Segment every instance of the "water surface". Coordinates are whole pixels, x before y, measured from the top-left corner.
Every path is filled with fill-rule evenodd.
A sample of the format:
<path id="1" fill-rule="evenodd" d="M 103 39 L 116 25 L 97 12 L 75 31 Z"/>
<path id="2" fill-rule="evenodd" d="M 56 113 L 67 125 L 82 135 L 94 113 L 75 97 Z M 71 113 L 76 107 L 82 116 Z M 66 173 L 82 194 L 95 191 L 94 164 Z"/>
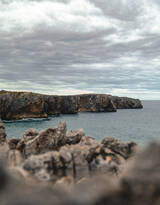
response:
<path id="1" fill-rule="evenodd" d="M 143 101 L 144 109 L 118 110 L 117 113 L 81 113 L 72 115 L 68 114 L 64 115 L 61 115 L 57 117 L 50 117 L 48 120 L 38 119 L 15 122 L 6 122 L 5 125 L 8 138 L 17 137 L 21 137 L 24 131 L 30 128 L 35 128 L 38 130 L 55 127 L 58 122 L 66 120 L 68 129 L 72 129 L 83 128 L 86 134 L 86 135 L 95 137 L 98 140 L 100 140 L 106 136 L 114 136 L 124 141 L 135 141 L 140 144 L 145 144 L 149 142 L 154 139 L 160 138 L 160 101 Z"/>

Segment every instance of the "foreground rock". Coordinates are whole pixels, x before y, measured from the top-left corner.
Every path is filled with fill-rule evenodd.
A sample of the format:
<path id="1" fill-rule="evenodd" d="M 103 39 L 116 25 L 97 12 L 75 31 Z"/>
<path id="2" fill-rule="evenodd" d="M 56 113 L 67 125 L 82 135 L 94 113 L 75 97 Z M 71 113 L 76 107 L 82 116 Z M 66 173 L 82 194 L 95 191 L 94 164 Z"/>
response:
<path id="1" fill-rule="evenodd" d="M 117 109 L 134 109 L 143 108 L 141 101 L 137 99 L 128 98 L 116 97 L 110 95 L 102 94 L 89 94 L 70 96 L 62 96 L 44 95 L 32 93 L 22 92 L 16 92 L 0 91 L 0 115 L 3 120 L 17 120 L 27 118 L 46 118 L 50 115 L 65 114 L 74 114 L 80 112 L 116 112 Z"/>
<path id="2" fill-rule="evenodd" d="M 65 122 L 63 123 L 59 123 L 57 127 L 53 129 L 48 129 L 39 133 L 37 133 L 33 131 L 31 133 L 30 129 L 29 132 L 23 136 L 23 137 L 19 142 L 16 147 L 16 149 L 20 150 L 25 156 L 26 157 L 33 154 L 39 154 L 44 153 L 48 151 L 54 150 L 58 150 L 60 146 L 61 146 L 65 145 L 66 141 L 66 124 Z"/>
<path id="3" fill-rule="evenodd" d="M 26 176 L 30 175 L 35 178 L 35 180 L 41 181 L 49 183 L 59 183 L 59 180 L 64 179 L 69 177 L 69 181 L 73 181 L 77 183 L 85 178 L 89 178 L 92 176 L 105 174 L 107 173 L 113 175 L 119 175 L 123 166 L 126 162 L 135 152 L 137 145 L 134 143 L 124 143 L 112 137 L 107 137 L 100 142 L 97 142 L 94 138 L 86 136 L 82 129 L 67 131 L 66 122 L 60 122 L 55 128 L 51 128 L 39 132 L 34 129 L 30 129 L 24 133 L 21 139 L 14 138 L 6 141 L 6 151 L 2 151 L 6 154 L 4 162 L 10 167 L 16 167 L 20 168 L 22 173 L 29 173 L 24 175 Z"/>
<path id="4" fill-rule="evenodd" d="M 67 132 L 65 123 L 59 123 L 56 128 L 51 129 L 50 131 L 46 130 L 39 133 L 33 129 L 27 130 L 19 141 L 13 140 L 6 141 L 0 148 L 0 196 L 2 205 L 32 205 L 36 204 L 57 205 L 106 205 L 104 204 L 117 205 L 125 204 L 130 205 L 159 205 L 160 201 L 160 162 L 159 158 L 160 154 L 160 141 L 151 144 L 145 149 L 139 149 L 135 143 L 124 143 L 112 137 L 107 137 L 98 143 L 94 138 L 85 136 L 84 132 L 81 130 Z M 37 142 L 32 148 L 33 153 L 26 155 L 25 151 L 26 145 L 32 141 Z M 44 149 L 37 150 L 38 143 L 41 143 L 41 149 L 44 139 Z M 73 136 L 75 136 L 75 141 Z"/>

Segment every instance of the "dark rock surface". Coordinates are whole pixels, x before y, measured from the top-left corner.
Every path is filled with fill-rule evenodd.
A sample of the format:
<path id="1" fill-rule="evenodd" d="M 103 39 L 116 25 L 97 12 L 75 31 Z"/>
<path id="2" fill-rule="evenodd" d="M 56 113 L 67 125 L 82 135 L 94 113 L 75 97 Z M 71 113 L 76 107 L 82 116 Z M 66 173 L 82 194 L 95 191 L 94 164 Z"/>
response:
<path id="1" fill-rule="evenodd" d="M 116 112 L 117 109 L 135 109 L 143 107 L 140 100 L 136 99 L 129 98 L 115 97 L 110 95 L 102 94 L 89 94 L 70 96 L 58 96 L 44 95 L 33 93 L 22 92 L 18 92 L 0 91 L 0 115 L 2 120 L 17 120 L 25 118 L 45 118 L 50 115 L 65 114 L 73 114 L 84 111 L 87 112 Z"/>

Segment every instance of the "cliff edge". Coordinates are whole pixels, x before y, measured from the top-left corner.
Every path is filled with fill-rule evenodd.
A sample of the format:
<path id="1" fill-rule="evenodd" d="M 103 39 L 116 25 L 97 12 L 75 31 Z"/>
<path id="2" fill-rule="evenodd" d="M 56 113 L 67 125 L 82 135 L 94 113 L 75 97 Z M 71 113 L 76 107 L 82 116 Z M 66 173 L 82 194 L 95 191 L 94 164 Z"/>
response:
<path id="1" fill-rule="evenodd" d="M 50 115 L 65 114 L 74 114 L 80 112 L 116 112 L 117 109 L 136 109 L 143 108 L 141 101 L 137 99 L 122 97 L 118 97 L 105 94 L 88 94 L 64 96 L 49 95 L 45 95 L 28 92 L 18 92 L 4 91 L 0 91 L 0 115 L 2 120 L 17 120 L 27 118 L 46 118 Z"/>

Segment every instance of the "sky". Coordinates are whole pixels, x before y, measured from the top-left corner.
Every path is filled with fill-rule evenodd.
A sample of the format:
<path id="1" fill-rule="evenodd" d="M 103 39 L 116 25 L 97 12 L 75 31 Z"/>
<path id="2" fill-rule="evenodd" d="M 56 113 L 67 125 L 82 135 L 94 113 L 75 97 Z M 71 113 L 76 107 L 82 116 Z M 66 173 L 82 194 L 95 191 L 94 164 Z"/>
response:
<path id="1" fill-rule="evenodd" d="M 125 96 L 143 99 L 160 100 L 160 0 L 77 0 L 0 0 L 0 90 L 19 90 L 37 92 L 47 94 L 67 95 L 85 93 L 103 93 L 121 96 Z"/>

